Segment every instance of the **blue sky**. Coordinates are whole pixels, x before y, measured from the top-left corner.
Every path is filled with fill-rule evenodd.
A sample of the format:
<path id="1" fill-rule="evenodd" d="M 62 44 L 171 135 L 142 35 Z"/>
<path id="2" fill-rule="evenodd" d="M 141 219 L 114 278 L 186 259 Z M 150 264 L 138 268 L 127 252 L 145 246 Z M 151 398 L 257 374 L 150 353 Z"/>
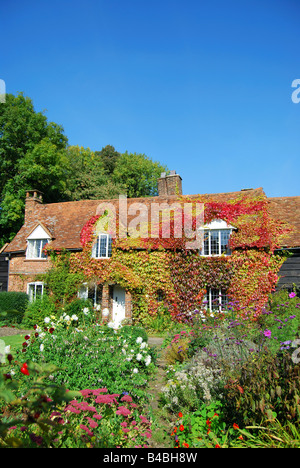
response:
<path id="1" fill-rule="evenodd" d="M 292 80 L 300 79 L 299 28 L 300 1 L 295 0 L 216 0 L 212 2 L 200 0 L 42 0 L 0 0 L 1 20 L 0 79 L 5 80 L 7 93 L 16 94 L 21 91 L 32 99 L 37 111 L 45 110 L 48 119 L 62 125 L 71 144 L 98 150 L 109 143 L 121 152 L 142 153 L 181 174 L 184 194 L 225 192 L 262 186 L 268 196 L 299 196 L 300 104 L 292 103 Z"/>

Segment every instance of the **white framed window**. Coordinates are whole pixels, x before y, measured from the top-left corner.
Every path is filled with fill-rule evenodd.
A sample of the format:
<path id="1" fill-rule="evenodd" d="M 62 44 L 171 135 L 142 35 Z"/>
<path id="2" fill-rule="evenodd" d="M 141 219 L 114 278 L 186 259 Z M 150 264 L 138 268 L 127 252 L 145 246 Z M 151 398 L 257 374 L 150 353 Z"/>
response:
<path id="1" fill-rule="evenodd" d="M 215 289 L 211 288 L 209 289 L 208 289 L 206 294 L 204 298 L 203 304 L 206 310 L 214 311 L 216 312 L 220 312 L 225 310 L 228 304 L 228 298 L 226 292 L 221 289 Z"/>
<path id="2" fill-rule="evenodd" d="M 46 255 L 43 249 L 48 242 L 48 240 L 46 239 L 31 239 L 27 241 L 27 245 L 26 258 L 29 259 L 46 259 Z"/>
<path id="3" fill-rule="evenodd" d="M 77 294 L 79 299 L 86 299 L 84 300 L 90 299 L 93 303 L 94 306 L 99 305 L 101 305 L 102 299 L 102 285 L 92 284 L 94 285 L 88 285 L 87 283 L 83 283 L 80 287 Z"/>
<path id="4" fill-rule="evenodd" d="M 107 258 L 111 257 L 112 251 L 112 238 L 110 234 L 104 233 L 100 233 L 97 237 L 95 244 L 93 245 L 92 252 L 92 257 L 95 258 Z"/>
<path id="5" fill-rule="evenodd" d="M 43 249 L 45 246 L 51 239 L 49 235 L 41 225 L 38 225 L 29 236 L 27 240 L 26 259 L 46 259 L 47 257 Z"/>
<path id="6" fill-rule="evenodd" d="M 229 225 L 223 220 L 214 220 L 213 222 L 201 228 L 203 231 L 203 238 L 202 247 L 200 251 L 200 255 L 205 256 L 213 256 L 230 255 L 231 253 L 229 246 L 228 247 L 230 236 L 234 227 Z"/>
<path id="7" fill-rule="evenodd" d="M 38 298 L 42 297 L 44 292 L 44 283 L 42 282 L 33 282 L 27 284 L 27 293 L 29 297 L 29 301 L 32 302 L 33 302 Z"/>

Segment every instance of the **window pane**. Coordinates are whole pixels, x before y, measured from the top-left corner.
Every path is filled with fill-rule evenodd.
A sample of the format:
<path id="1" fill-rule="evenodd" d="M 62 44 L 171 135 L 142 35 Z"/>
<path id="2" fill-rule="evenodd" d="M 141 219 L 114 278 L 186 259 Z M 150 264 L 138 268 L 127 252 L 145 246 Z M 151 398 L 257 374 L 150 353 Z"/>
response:
<path id="1" fill-rule="evenodd" d="M 37 284 L 35 290 L 35 299 L 36 299 L 42 296 L 43 292 L 43 286 L 39 284 Z"/>
<path id="2" fill-rule="evenodd" d="M 220 305 L 220 291 L 216 289 L 212 289 L 211 292 L 211 310 L 215 311 L 219 311 Z"/>
<path id="3" fill-rule="evenodd" d="M 41 239 L 41 253 L 40 257 L 42 258 L 46 258 L 46 255 L 44 251 L 43 252 L 43 247 L 44 249 L 45 245 L 47 245 L 48 241 L 47 239 L 43 239 L 42 241 Z"/>
<path id="4" fill-rule="evenodd" d="M 78 297 L 81 299 L 87 299 L 88 297 L 88 289 L 87 285 L 83 285 L 81 286 L 80 287 L 78 293 Z"/>
<path id="5" fill-rule="evenodd" d="M 112 249 L 112 238 L 109 234 L 108 236 L 108 252 L 107 256 L 110 257 L 111 257 Z"/>
<path id="6" fill-rule="evenodd" d="M 223 291 L 220 293 L 222 294 L 221 299 L 222 310 L 225 310 L 227 308 L 228 302 L 228 298 L 225 292 Z"/>
<path id="7" fill-rule="evenodd" d="M 228 230 L 219 231 L 221 232 L 221 254 L 226 253 L 228 253 L 228 244 L 230 236 L 230 231 Z"/>
<path id="8" fill-rule="evenodd" d="M 211 250 L 210 255 L 219 254 L 219 231 L 211 231 L 210 235 L 211 241 Z"/>
<path id="9" fill-rule="evenodd" d="M 30 302 L 32 302 L 34 300 L 35 296 L 35 286 L 34 284 L 30 284 L 28 288 L 28 293 Z"/>
<path id="10" fill-rule="evenodd" d="M 99 257 L 107 257 L 107 235 L 100 235 L 100 240 L 99 253 Z"/>
<path id="11" fill-rule="evenodd" d="M 209 249 L 209 232 L 207 231 L 205 232 L 204 233 L 204 255 L 208 255 L 210 254 Z"/>

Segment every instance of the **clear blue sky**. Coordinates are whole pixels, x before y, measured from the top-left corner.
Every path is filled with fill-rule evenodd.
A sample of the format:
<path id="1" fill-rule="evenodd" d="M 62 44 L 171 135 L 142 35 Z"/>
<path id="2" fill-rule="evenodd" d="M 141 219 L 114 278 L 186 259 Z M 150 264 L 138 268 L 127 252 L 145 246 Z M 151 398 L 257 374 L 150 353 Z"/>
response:
<path id="1" fill-rule="evenodd" d="M 300 78 L 300 4 L 299 0 L 66 0 L 0 0 L 1 20 L 0 79 L 5 80 L 7 93 L 17 94 L 20 90 L 32 99 L 37 111 L 45 110 L 48 119 L 62 125 L 71 144 L 98 150 L 109 143 L 119 151 L 143 153 L 177 171 L 182 176 L 184 194 L 224 192 L 262 186 L 268 196 L 299 196 L 300 105 L 292 102 L 292 81 Z"/>

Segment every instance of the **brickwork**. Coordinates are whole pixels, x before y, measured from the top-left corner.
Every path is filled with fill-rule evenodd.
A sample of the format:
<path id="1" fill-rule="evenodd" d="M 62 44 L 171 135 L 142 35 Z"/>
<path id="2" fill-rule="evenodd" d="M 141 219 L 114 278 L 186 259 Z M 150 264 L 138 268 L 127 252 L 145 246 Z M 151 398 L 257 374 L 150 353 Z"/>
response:
<path id="1" fill-rule="evenodd" d="M 31 282 L 36 281 L 36 275 L 44 273 L 49 269 L 50 265 L 48 259 L 42 260 L 28 260 L 22 255 L 12 257 L 9 263 L 8 291 L 18 291 L 27 292 L 27 284 Z"/>

